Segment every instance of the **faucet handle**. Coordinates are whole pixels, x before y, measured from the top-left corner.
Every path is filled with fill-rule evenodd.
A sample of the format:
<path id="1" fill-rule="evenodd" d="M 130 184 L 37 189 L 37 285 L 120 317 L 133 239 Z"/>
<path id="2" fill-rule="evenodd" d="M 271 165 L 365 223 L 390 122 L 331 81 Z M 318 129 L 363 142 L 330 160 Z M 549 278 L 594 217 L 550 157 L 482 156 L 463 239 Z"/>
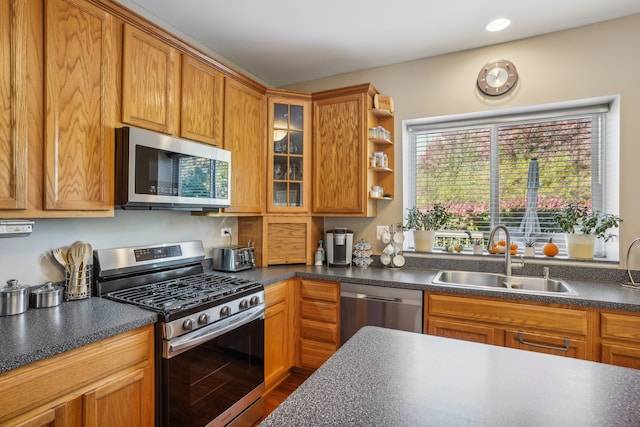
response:
<path id="1" fill-rule="evenodd" d="M 550 276 L 550 272 L 549 267 L 543 267 L 543 278 L 547 280 L 548 280 Z"/>
<path id="2" fill-rule="evenodd" d="M 525 264 L 523 255 L 517 255 L 512 258 L 511 264 L 511 268 L 514 269 L 518 269 L 523 268 Z"/>

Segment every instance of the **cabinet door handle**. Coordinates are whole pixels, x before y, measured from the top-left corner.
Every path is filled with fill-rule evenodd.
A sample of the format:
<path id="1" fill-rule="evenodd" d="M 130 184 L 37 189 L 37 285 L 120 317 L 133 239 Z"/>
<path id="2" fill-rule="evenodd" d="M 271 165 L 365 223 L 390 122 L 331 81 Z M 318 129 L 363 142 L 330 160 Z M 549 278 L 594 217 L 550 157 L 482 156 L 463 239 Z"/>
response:
<path id="1" fill-rule="evenodd" d="M 564 346 L 562 347 L 552 346 L 540 344 L 529 342 L 524 339 L 524 335 L 522 331 L 518 331 L 518 341 L 522 344 L 540 348 L 562 351 L 568 351 L 570 348 L 570 338 L 564 338 Z"/>

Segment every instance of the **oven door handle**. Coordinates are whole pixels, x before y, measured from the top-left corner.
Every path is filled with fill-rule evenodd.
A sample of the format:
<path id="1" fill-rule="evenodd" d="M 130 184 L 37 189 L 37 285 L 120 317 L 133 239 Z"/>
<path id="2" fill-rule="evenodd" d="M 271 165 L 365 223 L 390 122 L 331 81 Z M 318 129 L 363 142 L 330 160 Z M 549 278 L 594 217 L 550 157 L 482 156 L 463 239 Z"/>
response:
<path id="1" fill-rule="evenodd" d="M 165 341 L 163 347 L 163 357 L 167 359 L 175 356 L 194 347 L 218 337 L 231 330 L 249 323 L 260 318 L 264 318 L 264 306 L 258 306 L 239 313 L 233 316 L 217 322 L 209 326 L 182 336 L 170 341 Z"/>

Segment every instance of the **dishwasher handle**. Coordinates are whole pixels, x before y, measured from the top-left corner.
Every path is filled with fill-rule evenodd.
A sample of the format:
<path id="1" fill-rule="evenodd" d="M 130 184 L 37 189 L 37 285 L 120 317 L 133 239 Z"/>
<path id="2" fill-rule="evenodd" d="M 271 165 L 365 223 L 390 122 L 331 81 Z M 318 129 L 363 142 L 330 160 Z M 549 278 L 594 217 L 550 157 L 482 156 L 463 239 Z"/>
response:
<path id="1" fill-rule="evenodd" d="M 346 292 L 342 291 L 340 295 L 345 298 L 349 298 L 367 300 L 383 302 L 388 303 L 401 303 L 413 305 L 419 305 L 423 302 L 413 300 L 394 297 L 390 297 L 371 295 L 360 293 L 356 293 Z"/>

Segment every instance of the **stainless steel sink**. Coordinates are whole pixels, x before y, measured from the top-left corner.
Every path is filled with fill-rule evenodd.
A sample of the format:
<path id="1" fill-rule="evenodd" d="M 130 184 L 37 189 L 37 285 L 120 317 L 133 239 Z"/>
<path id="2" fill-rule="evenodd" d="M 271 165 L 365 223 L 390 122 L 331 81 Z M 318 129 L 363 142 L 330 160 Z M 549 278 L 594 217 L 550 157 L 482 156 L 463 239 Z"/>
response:
<path id="1" fill-rule="evenodd" d="M 579 295 L 567 283 L 561 280 L 553 279 L 548 279 L 541 277 L 519 276 L 507 276 L 495 273 L 488 273 L 461 271 L 443 270 L 438 273 L 432 283 L 438 284 L 471 288 L 508 290 L 516 292 L 536 294 L 548 294 L 570 296 Z"/>

